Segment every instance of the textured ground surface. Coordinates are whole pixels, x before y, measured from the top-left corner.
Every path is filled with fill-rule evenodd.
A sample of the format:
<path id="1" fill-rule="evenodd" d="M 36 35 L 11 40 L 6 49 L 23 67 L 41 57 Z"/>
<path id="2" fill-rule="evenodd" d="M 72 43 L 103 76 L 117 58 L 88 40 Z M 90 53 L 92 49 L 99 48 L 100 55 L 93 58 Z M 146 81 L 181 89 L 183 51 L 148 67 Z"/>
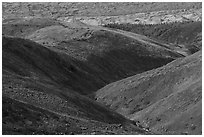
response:
<path id="1" fill-rule="evenodd" d="M 201 134 L 202 122 L 201 69 L 202 41 L 201 3 L 3 3 L 2 48 L 2 92 L 3 96 L 2 101 L 3 105 L 2 112 L 3 118 L 2 125 L 4 134 L 103 134 L 126 134 Z M 97 26 L 105 23 L 120 23 L 109 27 L 91 26 L 90 22 Z M 179 21 L 178 23 L 161 24 L 170 22 Z M 157 25 L 144 25 L 151 23 Z M 138 25 L 133 23 L 142 23 Z M 124 22 L 127 24 L 119 24 Z"/>
<path id="2" fill-rule="evenodd" d="M 60 59 L 57 54 L 41 46 L 29 41 L 13 38 L 3 38 L 3 116 L 3 134 L 146 134 L 146 130 L 141 127 L 136 126 L 133 122 L 114 112 L 108 109 L 88 98 L 77 93 L 71 89 L 71 87 L 61 85 L 62 81 L 69 78 L 67 72 L 70 70 L 63 70 L 61 65 L 66 63 L 60 64 Z M 26 53 L 26 49 L 30 53 Z M 57 62 L 53 61 L 57 59 Z M 39 52 L 32 52 L 37 51 Z"/>
<path id="3" fill-rule="evenodd" d="M 85 3 L 69 2 L 65 3 L 61 2 L 57 3 L 58 2 L 52 3 L 47 2 L 45 3 L 35 3 L 37 2 L 31 3 L 25 3 L 27 2 L 21 3 L 18 2 L 14 3 L 7 3 L 5 2 L 1 5 L 3 5 L 3 14 L 5 18 L 12 16 L 15 17 L 14 15 L 21 16 L 50 16 L 54 17 L 65 16 L 97 16 L 124 15 L 138 13 L 145 12 L 158 11 L 167 10 L 172 11 L 170 10 L 187 9 L 198 9 L 202 8 L 202 4 L 198 2 L 196 3 L 190 3 L 185 2 L 181 3 L 177 2 L 168 3 L 154 2 L 145 2 L 147 3 L 135 2 L 131 3 L 127 2 L 124 3 L 120 2 L 103 2 L 97 3 L 89 2 Z"/>
<path id="4" fill-rule="evenodd" d="M 152 131 L 164 134 L 201 134 L 202 128 L 202 115 L 201 111 L 202 97 L 201 66 L 201 51 L 185 58 L 174 61 L 162 67 L 133 76 L 113 83 L 108 85 L 101 89 L 96 93 L 96 100 L 106 105 L 127 117 L 133 120 L 138 121 L 144 125 L 144 126 L 149 127 Z"/>
<path id="5" fill-rule="evenodd" d="M 111 82 L 154 68 L 161 66 L 171 61 L 176 58 L 184 56 L 174 50 L 170 50 L 165 44 L 154 44 L 157 43 L 144 36 L 122 31 L 118 31 L 105 28 L 88 26 L 78 21 L 72 22 L 73 23 L 58 22 L 51 20 L 47 22 L 42 19 L 35 19 L 23 20 L 14 20 L 11 22 L 7 21 L 3 26 L 3 34 L 6 36 L 19 37 L 29 39 L 38 43 L 54 51 L 52 58 L 57 58 L 55 63 L 59 63 L 64 67 L 53 68 L 52 70 L 51 77 L 57 81 L 59 78 L 63 86 L 70 86 L 75 91 L 77 91 L 83 94 L 89 94 Z M 23 49 L 26 48 L 26 52 L 19 50 L 20 54 L 27 54 L 28 57 L 31 51 L 34 54 L 31 59 L 39 64 L 38 67 L 43 68 L 43 72 L 49 72 L 46 67 L 41 66 L 36 59 L 39 55 L 34 51 L 41 50 L 40 45 L 36 46 L 37 49 L 33 50 L 21 45 Z M 56 71 L 57 70 L 63 71 L 66 75 L 58 75 Z M 54 61 L 48 60 L 51 67 Z M 58 59 L 62 62 L 57 62 Z M 47 53 L 43 53 L 47 56 Z"/>

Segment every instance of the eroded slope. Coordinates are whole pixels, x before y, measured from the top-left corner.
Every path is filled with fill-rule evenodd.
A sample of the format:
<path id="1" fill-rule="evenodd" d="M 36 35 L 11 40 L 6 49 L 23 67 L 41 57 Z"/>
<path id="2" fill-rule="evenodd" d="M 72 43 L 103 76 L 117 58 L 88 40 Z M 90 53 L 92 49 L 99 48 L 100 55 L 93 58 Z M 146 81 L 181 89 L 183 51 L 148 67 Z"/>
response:
<path id="1" fill-rule="evenodd" d="M 20 20 L 18 23 L 14 22 L 5 24 L 3 31 L 6 34 L 10 36 L 26 38 L 36 42 L 52 50 L 54 55 L 50 57 L 45 57 L 49 63 L 50 66 L 44 67 L 35 60 L 35 55 L 38 59 L 39 53 L 35 53 L 38 49 L 33 48 L 33 55 L 32 59 L 39 68 L 50 75 L 49 77 L 61 85 L 66 87 L 70 87 L 81 94 L 91 94 L 100 88 L 111 82 L 155 68 L 159 67 L 183 55 L 175 51 L 168 48 L 165 44 L 161 44 L 144 36 L 128 32 L 109 29 L 101 27 L 95 27 L 86 25 L 76 20 L 70 23 L 64 22 L 56 22 L 55 20 L 51 20 L 45 24 L 47 19 L 43 20 L 41 24 L 39 18 L 33 18 L 25 21 Z M 21 53 L 24 52 L 15 48 L 19 53 L 20 56 L 26 57 L 30 55 L 27 44 L 22 48 L 26 48 L 24 55 Z M 16 27 L 11 31 L 18 32 L 16 33 L 12 33 L 8 31 L 11 24 L 14 26 L 22 25 L 22 30 Z M 40 28 L 36 29 L 27 30 L 27 28 L 35 28 L 36 25 L 31 22 L 37 22 L 40 24 Z M 51 67 L 52 72 L 47 71 L 47 67 Z M 31 35 L 26 35 L 20 31 L 25 32 Z M 24 25 L 24 21 L 28 24 L 28 26 Z M 43 55 L 48 53 L 40 52 Z M 58 75 L 58 72 L 62 72 L 63 73 Z M 16 68 L 20 68 L 17 65 Z"/>
<path id="2" fill-rule="evenodd" d="M 72 78 L 75 71 L 69 67 L 73 60 L 66 58 L 67 60 L 63 59 L 63 56 L 56 53 L 36 43 L 18 38 L 7 38 L 3 37 L 3 79 L 2 84 L 3 90 L 2 89 L 3 100 L 3 133 L 6 134 L 146 134 L 145 130 L 134 125 L 133 122 L 125 118 L 119 114 L 106 108 L 90 99 L 75 92 L 71 86 L 72 85 L 79 86 L 79 84 L 70 83 L 77 79 Z M 73 124 L 71 128 L 69 128 L 69 124 Z M 81 81 L 84 78 L 80 78 Z"/>
<path id="3" fill-rule="evenodd" d="M 184 58 L 178 59 L 162 67 L 145 72 L 122 80 L 113 83 L 108 85 L 96 92 L 96 100 L 106 105 L 127 117 L 133 120 L 138 121 L 145 126 L 149 127 L 152 131 L 164 134 L 201 134 L 202 126 L 201 122 L 202 117 L 201 104 L 202 93 L 201 76 L 201 51 L 200 51 L 192 55 Z"/>

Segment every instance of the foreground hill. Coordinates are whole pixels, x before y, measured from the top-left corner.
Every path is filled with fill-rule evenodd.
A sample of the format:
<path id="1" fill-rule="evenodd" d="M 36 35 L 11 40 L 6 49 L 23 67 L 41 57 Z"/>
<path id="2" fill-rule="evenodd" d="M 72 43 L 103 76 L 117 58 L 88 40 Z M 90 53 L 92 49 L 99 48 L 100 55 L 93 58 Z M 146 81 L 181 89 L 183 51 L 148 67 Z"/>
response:
<path id="1" fill-rule="evenodd" d="M 83 80 L 84 72 L 75 72 L 74 68 L 71 64 L 73 60 L 65 60 L 61 54 L 61 56 L 54 52 L 36 43 L 18 38 L 9 38 L 3 37 L 3 65 L 2 63 L 3 71 L 3 81 L 2 85 L 3 89 L 2 91 L 3 99 L 3 134 L 146 134 L 146 131 L 140 127 L 133 125 L 133 122 L 125 118 L 121 115 L 108 109 L 88 98 L 77 93 L 78 92 L 73 91 L 71 85 L 79 85 L 80 82 L 76 83 L 70 83 L 78 81 L 73 76 L 72 72 L 76 75 L 80 75 L 80 80 Z M 83 84 L 89 84 L 85 81 L 82 81 Z M 63 82 L 68 82 L 67 85 L 63 85 Z M 91 81 L 91 76 L 86 75 L 88 77 Z M 93 82 L 88 81 L 93 84 Z"/>
<path id="2" fill-rule="evenodd" d="M 200 51 L 188 57 L 178 59 L 162 67 L 145 72 L 110 84 L 99 90 L 96 94 L 96 100 L 108 106 L 112 109 L 127 117 L 140 123 L 144 126 L 149 127 L 151 131 L 158 133 L 167 134 L 201 134 L 202 128 L 202 96 L 202 81 L 201 83 L 202 76 L 202 72 L 201 68 L 202 64 L 201 57 L 202 53 Z"/>

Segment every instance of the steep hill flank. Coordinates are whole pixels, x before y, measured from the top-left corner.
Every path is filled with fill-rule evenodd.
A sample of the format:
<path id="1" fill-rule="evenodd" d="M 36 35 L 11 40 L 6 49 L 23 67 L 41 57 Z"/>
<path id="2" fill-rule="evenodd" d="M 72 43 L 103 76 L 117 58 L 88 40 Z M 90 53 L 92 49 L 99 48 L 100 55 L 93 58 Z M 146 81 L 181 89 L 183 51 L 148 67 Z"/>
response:
<path id="1" fill-rule="evenodd" d="M 32 34 L 25 37 L 39 43 L 55 52 L 54 54 L 59 54 L 55 63 L 56 64 L 60 63 L 61 65 L 56 66 L 49 60 L 51 65 L 49 67 L 54 65 L 51 73 L 48 67 L 38 66 L 39 68 L 43 67 L 43 71 L 48 73 L 53 79 L 62 85 L 69 86 L 74 90 L 82 94 L 90 94 L 101 88 L 107 84 L 129 76 L 133 75 L 155 68 L 159 67 L 179 57 L 184 56 L 168 48 L 168 45 L 162 44 L 155 41 L 151 40 L 144 36 L 122 31 L 118 31 L 100 27 L 95 27 L 86 25 L 78 21 L 74 20 L 70 23 L 62 22 L 58 25 L 54 25 L 45 27 L 33 32 L 31 31 Z M 38 53 L 34 53 L 32 60 L 36 61 L 34 57 L 39 56 Z M 29 50 L 26 50 L 26 56 L 29 56 Z M 22 50 L 18 50 L 21 54 L 25 54 Z M 42 55 L 47 55 L 47 53 L 42 53 Z M 57 57 L 54 55 L 52 60 Z M 40 50 L 39 48 L 34 51 Z M 63 74 L 57 74 L 58 72 Z M 57 67 L 62 66 L 64 67 Z"/>
<path id="2" fill-rule="evenodd" d="M 72 135 L 79 134 L 92 135 L 109 134 L 107 135 L 114 134 L 144 134 L 144 131 L 138 129 L 138 130 L 128 128 L 128 127 L 129 126 L 123 127 L 119 124 L 110 124 L 92 120 L 81 119 L 81 118 L 68 115 L 51 111 L 46 109 L 46 108 L 37 107 L 21 101 L 19 101 L 3 96 L 3 120 L 2 125 L 3 131 L 2 135 Z"/>
<path id="3" fill-rule="evenodd" d="M 5 68 L 20 75 L 31 77 L 62 87 L 68 88 L 73 90 L 81 94 L 90 94 L 94 92 L 98 89 L 113 81 L 135 74 L 160 66 L 169 62 L 173 60 L 173 58 L 167 58 L 146 56 L 138 54 L 137 49 L 135 52 L 133 48 L 125 49 L 111 50 L 106 52 L 102 52 L 102 56 L 91 54 L 86 61 L 82 61 L 78 60 L 66 55 L 67 54 L 69 55 L 65 49 L 67 47 L 62 47 L 62 49 L 58 49 L 56 46 L 57 53 L 47 48 L 28 40 L 24 40 L 20 38 L 7 38 L 3 37 L 3 68 Z M 143 61 L 147 62 L 144 65 Z M 77 48 L 78 44 L 75 48 Z"/>
<path id="4" fill-rule="evenodd" d="M 3 77 L 2 82 L 3 91 L 2 89 L 3 99 L 3 133 L 6 134 L 92 134 L 146 134 L 145 130 L 132 124 L 132 121 L 126 119 L 122 116 L 106 108 L 90 99 L 75 92 L 73 86 L 78 86 L 74 88 L 84 88 L 89 84 L 94 83 L 95 79 L 81 71 L 75 71 L 76 66 L 72 66 L 73 60 L 64 59 L 62 55 L 61 56 L 38 44 L 18 38 L 7 38 L 3 37 Z M 76 80 L 77 75 L 79 75 L 81 82 Z M 72 127 L 70 129 L 69 127 L 71 123 Z M 86 77 L 86 81 L 82 81 Z M 90 85 L 88 89 L 92 89 Z M 84 65 L 78 64 L 78 65 L 82 66 Z M 90 80 L 94 80 L 91 83 Z"/>
<path id="5" fill-rule="evenodd" d="M 202 43 L 202 22 L 197 22 L 187 21 L 189 22 L 185 22 L 179 23 L 181 22 L 166 24 L 149 25 L 133 24 L 110 24 L 105 26 L 107 27 L 117 29 L 121 29 L 127 31 L 129 31 L 137 34 L 141 34 L 151 38 L 154 39 L 158 40 L 164 43 L 170 44 L 171 45 L 170 48 L 173 48 L 178 50 L 179 51 L 185 52 L 189 54 L 195 53 L 197 51 L 201 49 Z"/>
<path id="6" fill-rule="evenodd" d="M 170 57 L 171 58 L 175 58 L 181 56 L 180 54 L 168 48 L 167 45 L 161 43 L 161 44 L 148 38 L 144 36 L 124 31 L 119 30 L 115 30 L 99 27 L 87 26 L 82 24 L 76 26 L 76 22 L 72 22 L 62 26 L 63 25 L 58 25 L 42 28 L 35 32 L 31 35 L 26 37 L 26 38 L 51 48 L 52 49 L 61 49 L 61 51 L 66 50 L 66 53 L 70 54 L 79 54 L 78 56 L 82 58 L 82 59 L 86 59 L 89 55 L 93 54 L 97 55 L 101 55 L 106 52 L 113 50 L 133 48 L 137 51 L 141 51 L 137 53 L 145 56 L 162 57 L 166 58 Z M 75 56 L 73 55 L 73 57 L 77 57 Z"/>
<path id="7" fill-rule="evenodd" d="M 202 129 L 202 125 L 201 121 L 202 117 L 201 104 L 202 88 L 201 81 L 202 77 L 201 72 L 201 51 L 187 57 L 178 59 L 162 67 L 145 72 L 122 80 L 113 83 L 108 85 L 96 92 L 96 100 L 108 106 L 112 109 L 129 118 L 133 120 L 138 121 L 143 124 L 143 126 L 149 127 L 152 131 L 164 134 L 201 134 Z"/>
<path id="8" fill-rule="evenodd" d="M 171 61 L 176 58 L 183 56 L 183 55 L 173 50 L 168 49 L 167 45 L 158 43 L 143 36 L 130 33 L 122 31 L 117 31 L 105 28 L 88 26 L 83 26 L 81 23 L 80 26 L 76 27 L 76 23 L 75 21 L 72 28 L 72 23 L 67 23 L 66 26 L 53 26 L 44 28 L 39 30 L 35 32 L 27 38 L 39 43 L 57 52 L 64 53 L 83 62 L 88 66 L 95 72 L 96 72 L 98 77 L 102 79 L 104 82 L 108 83 L 136 74 L 161 66 Z"/>
<path id="9" fill-rule="evenodd" d="M 41 80 L 54 85 L 58 85 L 60 87 L 66 87 L 74 90 L 82 94 L 86 94 L 99 88 L 106 83 L 98 77 L 94 77 L 98 75 L 89 67 L 82 62 L 76 60 L 66 55 L 56 53 L 38 44 L 28 40 L 24 40 L 19 38 L 7 38 L 3 37 L 3 68 L 15 73 L 27 77 L 31 77 L 35 79 Z"/>
<path id="10" fill-rule="evenodd" d="M 126 119 L 120 115 L 101 106 L 100 104 L 96 103 L 89 99 L 80 95 L 76 94 L 68 89 L 59 89 L 57 86 L 43 83 L 43 82 L 29 77 L 25 77 L 8 72 L 4 68 L 3 73 L 3 116 L 3 134 L 146 134 L 145 130 L 136 126 L 132 124 L 132 122 Z"/>

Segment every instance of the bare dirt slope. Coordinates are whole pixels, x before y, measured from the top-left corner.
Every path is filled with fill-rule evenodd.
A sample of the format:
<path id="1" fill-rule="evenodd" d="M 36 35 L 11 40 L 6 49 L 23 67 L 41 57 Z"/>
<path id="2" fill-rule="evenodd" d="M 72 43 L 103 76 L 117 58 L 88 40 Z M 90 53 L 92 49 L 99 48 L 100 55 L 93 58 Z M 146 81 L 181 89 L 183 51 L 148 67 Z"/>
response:
<path id="1" fill-rule="evenodd" d="M 202 45 L 202 22 L 200 21 L 196 22 L 192 21 L 188 21 L 184 22 L 178 22 L 162 24 L 151 25 L 133 24 L 126 23 L 124 24 L 113 24 L 105 25 L 106 27 L 114 29 L 119 29 L 132 32 L 138 34 L 144 35 L 152 39 L 156 39 L 158 43 L 167 43 L 169 46 L 169 48 L 172 48 L 178 51 L 188 54 L 188 55 L 196 52 L 201 49 Z"/>
<path id="2" fill-rule="evenodd" d="M 73 91 L 72 87 L 66 86 L 62 86 L 63 81 L 74 81 L 73 73 L 74 69 L 71 69 L 68 62 L 73 60 L 65 62 L 61 56 L 42 46 L 31 41 L 18 38 L 9 38 L 3 37 L 3 84 L 2 82 L 3 88 L 2 92 L 3 98 L 3 134 L 146 134 L 146 131 L 140 127 L 133 125 L 133 122 L 125 118 L 121 115 L 111 110 L 104 107 L 100 104 L 92 100 Z M 79 85 L 77 84 L 69 84 L 72 85 Z M 81 81 L 84 78 L 80 78 Z"/>
<path id="3" fill-rule="evenodd" d="M 183 55 L 173 50 L 171 50 L 164 44 L 160 44 L 144 36 L 128 32 L 99 27 L 95 27 L 84 24 L 76 20 L 68 23 L 64 22 L 56 22 L 56 20 L 49 20 L 49 22 L 40 18 L 32 18 L 28 19 L 17 19 L 12 22 L 6 21 L 3 27 L 3 34 L 6 36 L 19 37 L 29 39 L 36 42 L 53 51 L 57 56 L 56 64 L 58 59 L 62 67 L 57 67 L 55 64 L 50 77 L 59 83 L 63 86 L 68 86 L 81 94 L 90 94 L 109 83 L 130 76 L 155 68 L 159 67 Z M 63 71 L 67 75 L 58 75 L 58 71 Z M 39 68 L 43 68 L 43 71 L 47 72 L 47 68 L 41 66 L 41 63 Z M 34 56 L 40 56 L 32 50 Z M 53 59 L 48 61 L 53 65 Z M 28 50 L 26 50 L 26 54 L 30 54 Z M 37 51 L 39 46 L 35 46 Z M 31 59 L 36 62 L 35 58 Z M 60 55 L 63 59 L 59 59 Z M 56 58 L 54 55 L 52 58 Z M 37 22 L 36 24 L 32 22 Z M 25 46 L 24 48 L 29 48 Z"/>
<path id="4" fill-rule="evenodd" d="M 110 84 L 99 90 L 96 94 L 96 100 L 108 106 L 112 109 L 129 118 L 133 120 L 138 121 L 145 126 L 149 127 L 152 131 L 164 134 L 201 134 L 202 126 L 201 122 L 202 116 L 201 106 L 202 102 L 201 100 L 202 96 L 201 73 L 201 51 L 187 57 L 178 59 L 162 67 L 145 72 Z"/>
<path id="5" fill-rule="evenodd" d="M 2 114 L 2 120 L 3 134 L 126 134 L 195 134 L 201 134 L 202 125 L 201 98 L 201 51 L 190 56 L 186 56 L 201 49 L 202 39 L 201 31 L 200 22 L 194 22 L 183 27 L 180 24 L 172 29 L 165 29 L 168 31 L 163 34 L 163 27 L 158 27 L 159 31 L 155 31 L 156 33 L 161 31 L 163 37 L 158 42 L 157 37 L 148 38 L 141 33 L 139 34 L 122 30 L 107 28 L 100 26 L 91 26 L 87 21 L 103 24 L 101 18 L 107 20 L 111 20 L 110 16 L 118 17 L 119 21 L 132 22 L 131 18 L 133 14 L 142 15 L 140 19 L 145 19 L 146 23 L 158 23 L 172 21 L 185 21 L 189 20 L 198 21 L 202 20 L 201 3 L 17 3 L 7 3 L 3 3 L 2 46 L 2 101 L 3 105 Z M 189 39 L 194 46 L 184 44 Z M 138 18 L 132 21 L 138 23 Z M 165 41 L 170 40 L 173 44 L 166 42 Z M 144 20 L 139 20 L 140 24 Z M 141 14 L 137 12 L 146 12 Z"/>

